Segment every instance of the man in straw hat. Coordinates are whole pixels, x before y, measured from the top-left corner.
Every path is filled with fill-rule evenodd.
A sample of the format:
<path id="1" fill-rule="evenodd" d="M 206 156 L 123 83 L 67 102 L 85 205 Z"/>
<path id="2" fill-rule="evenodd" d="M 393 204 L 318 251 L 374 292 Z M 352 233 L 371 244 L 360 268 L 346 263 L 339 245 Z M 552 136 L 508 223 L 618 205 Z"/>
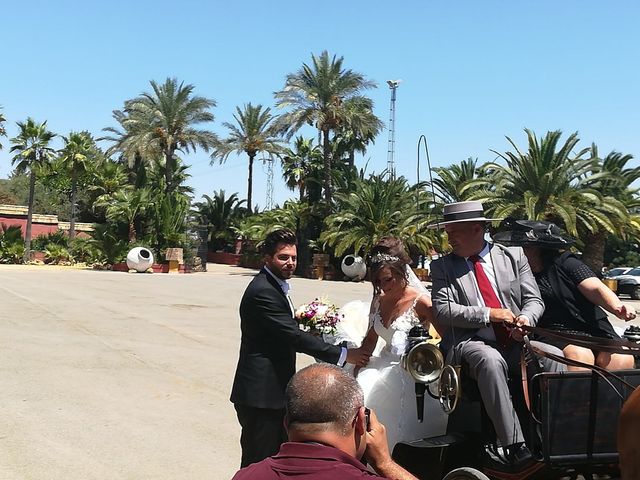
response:
<path id="1" fill-rule="evenodd" d="M 442 346 L 447 352 L 449 361 L 459 362 L 467 368 L 470 376 L 477 381 L 481 397 L 505 454 L 505 461 L 496 467 L 520 471 L 534 467 L 533 457 L 524 443 L 524 436 L 512 403 L 507 382 L 509 371 L 515 371 L 519 358 L 522 332 L 506 326 L 534 325 L 543 312 L 544 307 L 537 284 L 521 248 L 491 244 L 485 240 L 486 223 L 494 220 L 485 217 L 482 204 L 475 200 L 444 205 L 443 221 L 430 226 L 432 228 L 445 228 L 452 253 L 431 263 L 433 286 L 433 302 L 436 318 L 443 330 Z"/>

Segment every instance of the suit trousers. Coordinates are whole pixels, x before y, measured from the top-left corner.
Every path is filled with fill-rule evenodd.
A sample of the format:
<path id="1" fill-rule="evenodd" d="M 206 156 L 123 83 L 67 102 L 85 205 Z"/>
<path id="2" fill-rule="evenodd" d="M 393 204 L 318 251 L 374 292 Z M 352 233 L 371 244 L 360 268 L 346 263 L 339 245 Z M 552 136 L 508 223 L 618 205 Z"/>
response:
<path id="1" fill-rule="evenodd" d="M 276 454 L 279 450 L 281 444 L 287 441 L 287 435 L 283 424 L 285 411 L 284 409 L 267 409 L 251 407 L 243 405 L 234 404 L 239 422 L 241 426 L 241 436 L 240 440 L 242 452 L 241 464 L 241 468 L 260 461 Z"/>
<path id="2" fill-rule="evenodd" d="M 462 342 L 455 347 L 456 358 L 461 359 L 468 369 L 470 376 L 477 381 L 479 391 L 486 411 L 492 422 L 501 445 L 506 446 L 524 442 L 524 436 L 515 410 L 512 401 L 507 381 L 510 373 L 516 373 L 519 367 L 520 351 L 519 344 L 503 351 L 498 349 L 495 343 L 475 337 L 467 341 Z"/>

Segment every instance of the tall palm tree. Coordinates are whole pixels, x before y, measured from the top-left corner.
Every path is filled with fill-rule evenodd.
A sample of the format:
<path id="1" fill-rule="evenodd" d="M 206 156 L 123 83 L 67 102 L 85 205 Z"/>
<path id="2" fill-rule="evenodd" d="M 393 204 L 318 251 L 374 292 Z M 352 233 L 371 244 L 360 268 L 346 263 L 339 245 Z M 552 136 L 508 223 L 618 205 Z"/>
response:
<path id="1" fill-rule="evenodd" d="M 551 131 L 539 140 L 532 131 L 525 129 L 528 139 L 528 151 L 522 153 L 511 139 L 506 137 L 516 152 L 497 153 L 507 165 L 492 163 L 485 164 L 486 175 L 468 183 L 468 188 L 480 188 L 471 194 L 470 198 L 484 201 L 489 213 L 498 218 L 510 217 L 552 221 L 564 227 L 571 235 L 578 236 L 580 232 L 597 232 L 600 228 L 614 234 L 620 224 L 628 219 L 627 210 L 621 202 L 598 191 L 592 184 L 590 178 L 598 169 L 598 160 L 588 156 L 589 148 L 582 149 L 576 153 L 572 153 L 579 141 L 577 133 L 573 133 L 560 145 L 561 131 Z"/>
<path id="2" fill-rule="evenodd" d="M 335 248 L 335 254 L 339 256 L 348 251 L 358 254 L 367 254 L 380 238 L 387 235 L 394 235 L 406 242 L 409 247 L 416 248 L 423 252 L 429 252 L 433 246 L 434 231 L 427 230 L 426 225 L 433 220 L 428 207 L 429 199 L 424 191 L 418 192 L 418 205 L 416 205 L 416 190 L 419 186 L 409 187 L 405 178 L 401 177 L 390 180 L 385 179 L 385 174 L 371 176 L 367 179 L 356 179 L 356 191 L 344 191 L 336 192 L 337 213 L 333 214 L 326 218 L 324 228 L 319 241 Z"/>
<path id="3" fill-rule="evenodd" d="M 60 159 L 66 170 L 70 172 L 72 181 L 71 190 L 71 208 L 69 238 L 70 242 L 75 239 L 76 199 L 78 175 L 86 172 L 93 155 L 95 145 L 91 134 L 86 131 L 81 132 L 71 132 L 68 137 L 63 137 L 64 143 L 64 147 L 59 151 L 60 155 Z"/>
<path id="4" fill-rule="evenodd" d="M 221 163 L 225 162 L 231 153 L 246 153 L 249 159 L 247 198 L 247 206 L 250 213 L 252 209 L 252 198 L 253 164 L 256 155 L 261 152 L 267 154 L 271 159 L 283 152 L 283 142 L 275 128 L 276 117 L 272 115 L 270 107 L 263 110 L 263 106 L 259 104 L 255 106 L 250 103 L 244 105 L 242 110 L 238 106 L 234 115 L 236 125 L 226 122 L 222 124 L 229 130 L 229 136 L 217 143 L 211 155 L 212 163 L 217 159 Z"/>
<path id="5" fill-rule="evenodd" d="M 344 113 L 344 121 L 336 131 L 333 141 L 333 159 L 340 159 L 346 156 L 347 163 L 351 167 L 355 166 L 355 153 L 357 152 L 364 155 L 369 144 L 374 142 L 384 125 L 380 120 L 373 112 L 373 101 L 369 98 L 361 96 L 357 96 L 345 100 L 343 107 Z"/>
<path id="6" fill-rule="evenodd" d="M 343 106 L 344 114 L 344 121 L 336 131 L 333 141 L 334 145 L 334 159 L 339 159 L 346 155 L 347 162 L 350 167 L 353 167 L 355 163 L 355 153 L 357 152 L 364 155 L 369 144 L 374 142 L 384 125 L 380 120 L 373 112 L 373 101 L 367 97 L 359 96 L 346 99 Z"/>
<path id="7" fill-rule="evenodd" d="M 9 151 L 15 153 L 12 161 L 12 165 L 16 165 L 16 172 L 23 173 L 29 172 L 30 179 L 29 190 L 27 222 L 25 236 L 25 248 L 23 260 L 26 262 L 30 260 L 31 231 L 32 227 L 33 206 L 36 178 L 38 170 L 44 167 L 52 158 L 55 151 L 50 145 L 51 140 L 57 135 L 46 129 L 46 120 L 42 123 L 36 123 L 33 119 L 29 117 L 26 122 L 17 122 L 20 131 L 18 135 L 10 140 L 13 145 Z"/>
<path id="8" fill-rule="evenodd" d="M 313 139 L 306 139 L 299 135 L 295 140 L 293 149 L 287 149 L 282 156 L 283 177 L 288 188 L 292 190 L 298 187 L 300 203 L 304 200 L 309 184 L 321 183 L 320 177 L 323 166 L 323 160 L 322 153 L 318 146 L 313 145 Z M 310 202 L 319 200 L 321 198 L 309 198 Z"/>
<path id="9" fill-rule="evenodd" d="M 313 125 L 317 128 L 322 139 L 324 170 L 324 191 L 327 211 L 331 208 L 332 192 L 331 172 L 332 166 L 330 133 L 337 131 L 345 122 L 358 123 L 358 117 L 364 115 L 370 118 L 373 114 L 371 109 L 348 107 L 356 104 L 362 107 L 368 99 L 360 95 L 362 91 L 376 87 L 375 83 L 366 79 L 361 73 L 343 69 L 343 58 L 330 57 L 328 51 L 324 51 L 317 57 L 312 54 L 312 65 L 303 64 L 302 68 L 295 73 L 287 75 L 285 86 L 281 91 L 275 93 L 278 107 L 291 108 L 288 112 L 281 116 L 281 124 L 289 140 L 303 125 Z"/>
<path id="10" fill-rule="evenodd" d="M 194 86 L 181 84 L 174 78 L 167 78 L 162 85 L 151 80 L 152 93 L 145 92 L 133 99 L 126 101 L 123 113 L 119 111 L 114 112 L 114 116 L 121 125 L 123 130 L 106 129 L 116 135 L 111 138 L 130 161 L 138 155 L 144 156 L 153 156 L 159 153 L 164 157 L 165 173 L 165 187 L 169 193 L 172 183 L 172 178 L 177 161 L 176 152 L 180 151 L 186 153 L 200 148 L 207 152 L 216 144 L 217 136 L 209 130 L 195 128 L 200 124 L 214 121 L 214 115 L 208 110 L 216 106 L 215 100 L 193 95 Z"/>

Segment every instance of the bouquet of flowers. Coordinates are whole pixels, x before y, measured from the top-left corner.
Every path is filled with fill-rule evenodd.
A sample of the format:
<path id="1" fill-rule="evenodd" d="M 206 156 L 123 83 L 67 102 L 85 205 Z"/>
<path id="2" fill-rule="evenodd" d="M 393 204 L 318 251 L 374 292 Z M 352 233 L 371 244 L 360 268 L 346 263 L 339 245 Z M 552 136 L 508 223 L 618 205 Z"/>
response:
<path id="1" fill-rule="evenodd" d="M 295 313 L 295 316 L 302 330 L 317 334 L 326 334 L 335 335 L 337 324 L 342 320 L 343 315 L 338 312 L 338 308 L 333 304 L 329 303 L 326 299 L 316 298 L 312 302 L 299 306 Z"/>

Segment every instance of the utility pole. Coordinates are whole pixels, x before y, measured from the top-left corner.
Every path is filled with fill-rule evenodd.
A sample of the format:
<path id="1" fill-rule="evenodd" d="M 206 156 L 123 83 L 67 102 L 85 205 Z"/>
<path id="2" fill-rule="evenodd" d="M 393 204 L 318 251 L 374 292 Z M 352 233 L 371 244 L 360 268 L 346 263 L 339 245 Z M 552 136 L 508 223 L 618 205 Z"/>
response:
<path id="1" fill-rule="evenodd" d="M 387 170 L 389 179 L 395 179 L 395 161 L 394 157 L 395 149 L 395 115 L 396 95 L 396 91 L 402 80 L 388 80 L 387 83 L 391 91 L 390 113 L 389 128 L 388 150 L 387 165 Z"/>

